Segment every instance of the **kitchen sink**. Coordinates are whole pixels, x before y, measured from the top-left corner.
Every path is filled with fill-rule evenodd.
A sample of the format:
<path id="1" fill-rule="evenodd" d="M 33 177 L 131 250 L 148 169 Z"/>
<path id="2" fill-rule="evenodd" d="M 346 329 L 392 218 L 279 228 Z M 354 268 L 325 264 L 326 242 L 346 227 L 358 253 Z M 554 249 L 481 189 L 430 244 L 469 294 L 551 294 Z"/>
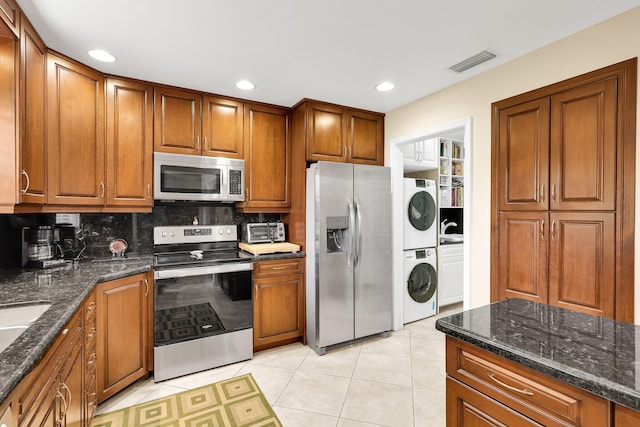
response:
<path id="1" fill-rule="evenodd" d="M 455 234 L 451 233 L 453 234 L 448 234 L 440 235 L 440 242 L 443 243 L 460 243 L 464 241 L 464 235 L 462 234 Z"/>
<path id="2" fill-rule="evenodd" d="M 0 353 L 10 345 L 34 322 L 52 305 L 48 302 L 31 302 L 27 303 L 6 305 L 0 305 Z"/>

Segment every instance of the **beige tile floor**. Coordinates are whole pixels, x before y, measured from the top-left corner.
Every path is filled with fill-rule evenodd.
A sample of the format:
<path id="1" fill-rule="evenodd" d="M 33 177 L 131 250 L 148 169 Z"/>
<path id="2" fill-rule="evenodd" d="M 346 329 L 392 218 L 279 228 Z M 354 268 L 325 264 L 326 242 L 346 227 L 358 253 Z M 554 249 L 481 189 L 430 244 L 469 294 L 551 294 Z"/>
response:
<path id="1" fill-rule="evenodd" d="M 445 425 L 445 386 L 444 335 L 435 329 L 435 318 L 461 311 L 461 304 L 442 308 L 439 315 L 405 325 L 403 331 L 393 332 L 389 338 L 375 338 L 329 351 L 323 356 L 319 356 L 307 346 L 297 343 L 257 353 L 251 360 L 155 384 L 152 379 L 139 381 L 100 405 L 96 413 L 102 413 L 147 401 L 250 372 L 255 379 L 285 427 L 355 427 L 378 426 L 419 427 L 441 427 Z"/>

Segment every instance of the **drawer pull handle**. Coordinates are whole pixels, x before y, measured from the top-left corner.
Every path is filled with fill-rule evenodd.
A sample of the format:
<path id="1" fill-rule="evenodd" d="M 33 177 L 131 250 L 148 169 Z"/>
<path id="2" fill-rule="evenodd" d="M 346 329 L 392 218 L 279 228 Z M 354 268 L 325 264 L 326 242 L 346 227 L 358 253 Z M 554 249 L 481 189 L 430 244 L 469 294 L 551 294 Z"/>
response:
<path id="1" fill-rule="evenodd" d="M 275 267 L 275 266 L 271 268 L 274 270 L 283 270 L 289 268 L 286 266 L 281 266 Z"/>
<path id="2" fill-rule="evenodd" d="M 512 391 L 522 394 L 530 396 L 534 396 L 534 393 L 529 391 L 526 389 L 520 389 L 506 384 L 495 377 L 494 373 L 489 373 L 488 375 L 490 379 L 502 386 Z"/>

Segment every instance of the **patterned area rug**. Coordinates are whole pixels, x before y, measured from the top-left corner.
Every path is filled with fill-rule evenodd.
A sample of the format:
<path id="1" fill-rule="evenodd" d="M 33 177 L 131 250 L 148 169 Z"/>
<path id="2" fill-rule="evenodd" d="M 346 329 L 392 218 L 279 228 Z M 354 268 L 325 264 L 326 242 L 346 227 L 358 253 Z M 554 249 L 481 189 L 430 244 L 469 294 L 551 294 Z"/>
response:
<path id="1" fill-rule="evenodd" d="M 97 416 L 93 419 L 93 427 L 197 427 L 241 427 L 250 426 L 273 427 L 282 427 L 281 423 L 251 375 L 242 376 L 179 393 L 174 395 Z"/>

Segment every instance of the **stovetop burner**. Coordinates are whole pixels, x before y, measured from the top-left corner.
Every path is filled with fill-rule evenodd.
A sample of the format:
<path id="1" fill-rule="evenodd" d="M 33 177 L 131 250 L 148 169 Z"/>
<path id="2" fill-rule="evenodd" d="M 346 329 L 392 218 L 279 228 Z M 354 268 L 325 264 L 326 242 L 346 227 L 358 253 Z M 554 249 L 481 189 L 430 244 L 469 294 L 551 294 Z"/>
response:
<path id="1" fill-rule="evenodd" d="M 205 226 L 172 226 L 154 227 L 154 267 L 160 268 L 165 267 L 192 267 L 250 260 L 250 256 L 238 250 L 237 229 L 236 225 L 209 225 Z"/>

